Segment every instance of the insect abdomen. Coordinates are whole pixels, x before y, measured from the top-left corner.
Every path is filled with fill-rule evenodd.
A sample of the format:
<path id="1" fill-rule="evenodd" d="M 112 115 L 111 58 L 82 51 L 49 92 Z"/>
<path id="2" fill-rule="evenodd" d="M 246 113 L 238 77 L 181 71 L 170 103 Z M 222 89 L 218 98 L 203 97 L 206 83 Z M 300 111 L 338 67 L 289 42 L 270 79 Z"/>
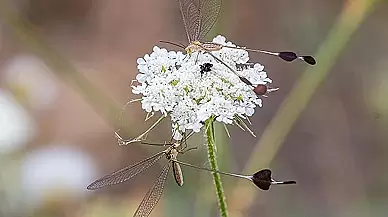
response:
<path id="1" fill-rule="evenodd" d="M 172 162 L 173 170 L 174 177 L 176 182 L 179 186 L 182 186 L 184 183 L 182 171 L 180 165 L 176 162 Z"/>

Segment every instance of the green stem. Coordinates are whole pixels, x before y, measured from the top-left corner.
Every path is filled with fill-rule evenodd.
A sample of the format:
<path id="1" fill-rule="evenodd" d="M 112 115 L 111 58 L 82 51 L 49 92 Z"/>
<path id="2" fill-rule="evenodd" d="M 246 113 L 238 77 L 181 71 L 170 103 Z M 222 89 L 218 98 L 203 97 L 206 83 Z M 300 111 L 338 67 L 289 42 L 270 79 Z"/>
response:
<path id="1" fill-rule="evenodd" d="M 212 170 L 219 170 L 215 153 L 215 146 L 214 125 L 214 117 L 210 117 L 206 122 L 206 126 L 205 124 L 206 130 L 207 143 L 208 151 L 208 157 L 210 164 Z M 221 179 L 219 174 L 217 173 L 213 173 L 213 178 L 216 189 L 216 190 L 220 212 L 222 217 L 227 217 L 228 215 L 227 206 Z"/>

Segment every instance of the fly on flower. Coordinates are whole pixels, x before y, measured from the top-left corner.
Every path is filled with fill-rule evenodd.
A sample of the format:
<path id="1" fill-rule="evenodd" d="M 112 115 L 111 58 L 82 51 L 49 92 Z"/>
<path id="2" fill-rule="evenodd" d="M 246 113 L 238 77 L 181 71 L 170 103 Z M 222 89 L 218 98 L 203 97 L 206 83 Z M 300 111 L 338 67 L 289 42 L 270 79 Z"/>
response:
<path id="1" fill-rule="evenodd" d="M 201 65 L 200 66 L 200 70 L 201 74 L 208 72 L 212 71 L 211 70 L 211 67 L 214 65 L 210 63 L 205 63 Z"/>

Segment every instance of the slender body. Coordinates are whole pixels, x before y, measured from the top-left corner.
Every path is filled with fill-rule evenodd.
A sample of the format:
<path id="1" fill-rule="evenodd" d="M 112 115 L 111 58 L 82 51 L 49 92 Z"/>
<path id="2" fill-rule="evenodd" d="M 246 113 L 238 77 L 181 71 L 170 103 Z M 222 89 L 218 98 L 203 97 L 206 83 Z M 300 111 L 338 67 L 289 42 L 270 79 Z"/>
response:
<path id="1" fill-rule="evenodd" d="M 126 181 L 141 173 L 146 170 L 152 166 L 157 162 L 164 156 L 168 160 L 163 167 L 160 173 L 156 179 L 153 186 L 147 193 L 140 204 L 135 213 L 133 217 L 148 217 L 160 199 L 161 195 L 162 195 L 166 180 L 171 167 L 173 168 L 174 179 L 179 186 L 183 186 L 183 176 L 182 171 L 178 162 L 177 161 L 177 157 L 179 153 L 182 153 L 182 148 L 181 143 L 177 143 L 169 144 L 165 143 L 161 144 L 155 144 L 142 142 L 142 144 L 164 146 L 168 146 L 165 150 L 157 153 L 150 157 L 124 168 L 103 177 L 95 181 L 88 186 L 87 187 L 88 190 L 93 190 L 112 185 L 118 184 Z M 120 141 L 118 142 L 126 142 L 120 138 L 116 132 L 116 135 Z"/>
<path id="2" fill-rule="evenodd" d="M 141 144 L 159 146 L 167 146 L 166 149 L 134 164 L 114 172 L 99 179 L 87 186 L 87 190 L 94 190 L 108 186 L 122 183 L 130 179 L 143 172 L 152 166 L 162 158 L 164 157 L 168 160 L 164 165 L 160 173 L 154 182 L 153 186 L 148 191 L 135 212 L 134 217 L 148 217 L 157 204 L 161 197 L 169 171 L 173 167 L 173 175 L 176 182 L 179 186 L 183 186 L 183 174 L 180 165 L 182 165 L 206 171 L 218 173 L 239 178 L 247 179 L 254 183 L 258 187 L 263 190 L 268 190 L 270 185 L 275 184 L 295 184 L 295 181 L 290 181 L 280 182 L 276 181 L 271 178 L 271 171 L 267 169 L 259 171 L 251 176 L 242 175 L 212 170 L 210 169 L 197 166 L 176 160 L 178 155 L 194 148 L 188 148 L 181 145 L 183 143 L 159 143 L 161 144 L 153 143 L 141 142 Z M 119 143 L 124 143 L 127 141 L 124 140 L 116 133 Z M 184 141 L 193 134 L 192 132 Z"/>
<path id="3" fill-rule="evenodd" d="M 290 51 L 274 52 L 256 49 L 252 49 L 243 47 L 235 47 L 227 46 L 220 44 L 212 42 L 203 42 L 203 40 L 208 33 L 212 28 L 216 22 L 220 13 L 221 6 L 222 4 L 222 0 L 198 0 L 198 5 L 192 0 L 178 0 L 183 21 L 189 43 L 189 45 L 185 48 L 186 52 L 190 54 L 193 52 L 204 52 L 208 53 L 213 56 L 216 60 L 224 64 L 236 74 L 236 72 L 224 63 L 219 59 L 215 57 L 210 52 L 219 50 L 225 47 L 230 48 L 256 52 L 277 56 L 286 61 L 292 61 L 296 59 L 302 60 L 311 65 L 315 65 L 316 63 L 315 59 L 311 56 L 299 56 L 295 53 Z"/>

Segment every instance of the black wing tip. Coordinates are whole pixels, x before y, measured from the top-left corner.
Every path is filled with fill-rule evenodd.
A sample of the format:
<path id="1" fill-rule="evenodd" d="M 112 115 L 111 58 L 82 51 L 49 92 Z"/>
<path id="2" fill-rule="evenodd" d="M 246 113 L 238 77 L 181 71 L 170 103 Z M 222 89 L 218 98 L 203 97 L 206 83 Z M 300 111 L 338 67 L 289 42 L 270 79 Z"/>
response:
<path id="1" fill-rule="evenodd" d="M 262 179 L 264 178 L 266 180 L 270 181 L 271 179 L 272 171 L 269 169 L 263 169 L 261 170 L 260 170 L 253 175 L 254 177 Z"/>
<path id="2" fill-rule="evenodd" d="M 311 65 L 315 65 L 316 63 L 316 61 L 314 57 L 310 56 L 302 56 L 302 59 L 307 63 Z"/>
<path id="3" fill-rule="evenodd" d="M 253 180 L 253 183 L 260 189 L 266 191 L 270 189 L 271 183 L 270 181 L 258 180 Z"/>
<path id="4" fill-rule="evenodd" d="M 278 56 L 282 59 L 288 62 L 294 61 L 294 60 L 298 58 L 298 55 L 297 57 L 296 53 L 289 51 L 282 51 L 284 52 L 279 52 Z"/>
<path id="5" fill-rule="evenodd" d="M 296 181 L 292 181 L 294 180 L 290 181 L 284 181 L 283 184 L 297 184 Z"/>
<path id="6" fill-rule="evenodd" d="M 302 60 L 308 64 L 311 65 L 315 65 L 316 63 L 315 57 L 307 55 L 305 56 L 298 56 L 295 52 L 287 51 L 282 51 L 284 52 L 279 52 L 278 56 L 282 59 L 288 62 L 291 62 L 298 58 Z"/>

